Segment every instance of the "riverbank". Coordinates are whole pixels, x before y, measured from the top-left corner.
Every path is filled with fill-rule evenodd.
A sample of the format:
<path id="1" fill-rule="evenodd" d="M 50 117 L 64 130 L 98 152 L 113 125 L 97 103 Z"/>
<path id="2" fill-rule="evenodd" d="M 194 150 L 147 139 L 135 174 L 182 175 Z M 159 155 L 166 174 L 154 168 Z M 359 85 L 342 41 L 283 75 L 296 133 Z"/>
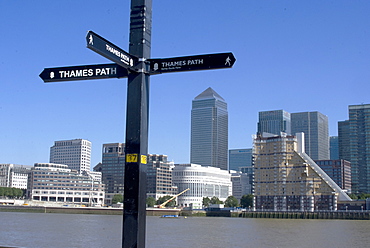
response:
<path id="1" fill-rule="evenodd" d="M 54 213 L 77 214 L 88 214 L 111 215 L 122 215 L 123 209 L 121 208 L 96 207 L 62 207 L 40 206 L 26 206 L 4 205 L 0 205 L 0 212 L 21 212 L 44 213 Z M 180 215 L 181 209 L 165 209 L 147 208 L 146 212 L 147 216 L 177 215 Z"/>
<path id="2" fill-rule="evenodd" d="M 213 217 L 258 218 L 267 218 L 290 219 L 329 219 L 352 220 L 370 220 L 370 211 L 344 211 L 302 212 L 284 211 L 278 212 L 270 211 L 228 211 L 224 210 L 216 211 L 192 210 L 171 209 L 147 208 L 146 215 L 149 216 L 175 215 L 193 217 Z M 44 213 L 54 213 L 77 214 L 87 214 L 110 215 L 122 215 L 123 209 L 121 208 L 93 207 L 61 207 L 39 206 L 18 206 L 0 205 L 0 212 L 21 212 Z"/>

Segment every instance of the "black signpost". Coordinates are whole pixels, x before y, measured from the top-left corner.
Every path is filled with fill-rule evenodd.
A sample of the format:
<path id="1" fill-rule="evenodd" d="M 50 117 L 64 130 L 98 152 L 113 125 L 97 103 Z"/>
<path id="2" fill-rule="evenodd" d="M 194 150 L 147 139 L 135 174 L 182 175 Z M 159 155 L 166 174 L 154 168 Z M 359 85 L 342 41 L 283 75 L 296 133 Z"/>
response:
<path id="1" fill-rule="evenodd" d="M 205 70 L 212 69 L 231 68 L 235 62 L 235 58 L 232 53 L 220 53 L 216 54 L 210 54 L 189 56 L 168 58 L 158 59 L 147 59 L 150 63 L 150 74 L 162 73 L 177 72 L 184 71 L 188 71 Z"/>
<path id="2" fill-rule="evenodd" d="M 108 78 L 128 78 L 127 93 L 125 157 L 124 196 L 123 225 L 122 248 L 145 247 L 146 215 L 146 169 L 148 149 L 148 125 L 149 79 L 150 75 L 173 72 L 231 68 L 236 60 L 232 53 L 220 53 L 168 58 L 150 59 L 151 44 L 152 0 L 131 0 L 130 25 L 130 44 L 128 53 L 92 31 L 88 31 L 86 38 L 87 47 L 115 63 L 111 64 L 91 65 L 51 68 L 45 68 L 40 75 L 44 82 L 50 82 L 84 80 Z"/>
<path id="3" fill-rule="evenodd" d="M 128 71 L 124 68 L 114 63 L 112 64 L 107 64 L 87 65 L 66 67 L 46 68 L 41 72 L 40 76 L 44 82 L 72 81 L 77 80 L 89 80 L 93 79 L 116 78 L 124 78 L 128 76 Z"/>
<path id="4" fill-rule="evenodd" d="M 138 63 L 138 58 L 128 53 L 120 48 L 92 31 L 88 31 L 86 38 L 88 48 L 94 51 L 110 60 L 127 69 L 134 70 L 134 66 Z"/>

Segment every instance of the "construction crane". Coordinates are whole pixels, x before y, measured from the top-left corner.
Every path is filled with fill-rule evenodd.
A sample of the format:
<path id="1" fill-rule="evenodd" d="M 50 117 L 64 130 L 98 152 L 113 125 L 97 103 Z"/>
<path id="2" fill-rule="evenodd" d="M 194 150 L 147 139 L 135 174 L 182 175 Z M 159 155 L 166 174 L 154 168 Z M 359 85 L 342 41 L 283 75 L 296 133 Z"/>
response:
<path id="1" fill-rule="evenodd" d="M 191 189 L 189 188 L 188 188 L 184 190 L 178 194 L 172 197 L 158 206 L 158 208 L 164 208 L 166 204 L 182 194 L 188 191 L 189 190 Z"/>

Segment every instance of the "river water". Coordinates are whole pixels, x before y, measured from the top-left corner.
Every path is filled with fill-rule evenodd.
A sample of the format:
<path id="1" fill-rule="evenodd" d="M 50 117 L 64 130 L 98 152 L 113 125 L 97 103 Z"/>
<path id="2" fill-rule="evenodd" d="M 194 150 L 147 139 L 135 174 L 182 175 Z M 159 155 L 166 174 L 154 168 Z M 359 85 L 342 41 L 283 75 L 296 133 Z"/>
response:
<path id="1" fill-rule="evenodd" d="M 161 248 L 184 247 L 189 248 L 264 247 L 304 248 L 313 247 L 369 247 L 370 241 L 370 221 L 340 220 L 307 220 L 285 219 L 258 219 L 211 217 L 193 217 L 174 219 L 155 217 L 147 217 L 146 248 Z M 50 248 L 80 247 L 99 248 L 107 247 L 112 248 L 121 247 L 122 238 L 122 216 L 116 215 L 102 215 L 23 213 L 0 212 L 0 246 Z"/>

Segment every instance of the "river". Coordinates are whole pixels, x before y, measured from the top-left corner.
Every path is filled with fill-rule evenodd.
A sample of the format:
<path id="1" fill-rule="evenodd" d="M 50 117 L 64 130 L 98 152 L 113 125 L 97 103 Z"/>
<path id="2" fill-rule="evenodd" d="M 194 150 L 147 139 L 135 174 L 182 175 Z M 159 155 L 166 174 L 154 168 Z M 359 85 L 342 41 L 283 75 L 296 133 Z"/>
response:
<path id="1" fill-rule="evenodd" d="M 147 216 L 146 248 L 170 248 L 175 247 L 200 248 L 249 247 L 282 247 L 286 248 L 327 247 L 367 247 L 370 243 L 370 222 L 365 220 L 360 221 L 350 220 L 309 220 L 287 219 L 258 219 L 211 217 L 193 217 L 174 219 Z M 107 247 L 112 248 L 121 247 L 122 223 L 122 216 L 116 215 L 57 214 L 0 212 L 0 246 L 36 248 L 80 248 L 100 248 Z"/>

